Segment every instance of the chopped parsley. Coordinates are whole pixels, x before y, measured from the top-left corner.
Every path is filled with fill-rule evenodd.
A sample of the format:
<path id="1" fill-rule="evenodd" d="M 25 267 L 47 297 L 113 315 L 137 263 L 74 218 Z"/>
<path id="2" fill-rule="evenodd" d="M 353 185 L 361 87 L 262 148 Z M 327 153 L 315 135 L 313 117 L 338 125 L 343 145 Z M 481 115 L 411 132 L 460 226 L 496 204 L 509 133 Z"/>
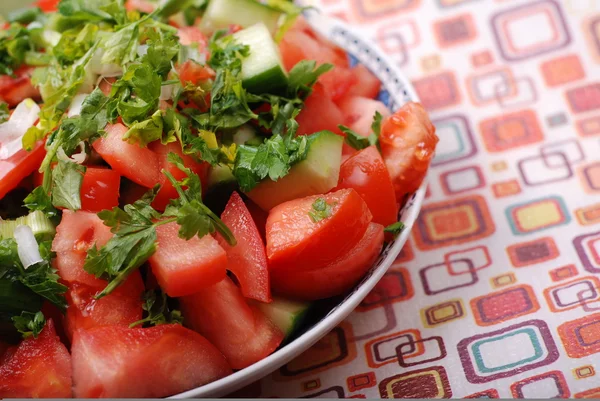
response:
<path id="1" fill-rule="evenodd" d="M 385 226 L 384 232 L 393 234 L 394 237 L 396 237 L 403 231 L 405 227 L 404 223 L 399 221 L 399 222 L 394 223 L 386 227 Z"/>
<path id="2" fill-rule="evenodd" d="M 312 205 L 312 209 L 308 213 L 311 219 L 315 224 L 331 216 L 332 214 L 332 205 L 328 204 L 324 198 L 318 197 Z"/>
<path id="3" fill-rule="evenodd" d="M 338 126 L 342 132 L 346 135 L 345 141 L 348 145 L 357 150 L 361 150 L 374 145 L 379 146 L 379 138 L 381 130 L 381 124 L 383 117 L 378 111 L 375 114 L 371 128 L 373 132 L 369 136 L 365 136 L 357 133 L 349 128 L 345 126 L 341 125 Z"/>
<path id="4" fill-rule="evenodd" d="M 39 311 L 35 313 L 24 311 L 20 315 L 12 317 L 13 323 L 18 332 L 22 334 L 23 338 L 27 338 L 32 337 L 37 338 L 43 329 L 45 325 L 46 321 L 43 313 Z"/>
<path id="5" fill-rule="evenodd" d="M 166 295 L 162 290 L 158 289 L 159 290 L 149 290 L 144 293 L 142 298 L 144 302 L 143 307 L 145 317 L 141 320 L 133 323 L 128 327 L 135 327 L 141 325 L 145 327 L 155 326 L 163 324 L 171 324 L 175 323 L 179 324 L 183 324 L 183 316 L 179 310 L 172 308 L 173 300 Z"/>

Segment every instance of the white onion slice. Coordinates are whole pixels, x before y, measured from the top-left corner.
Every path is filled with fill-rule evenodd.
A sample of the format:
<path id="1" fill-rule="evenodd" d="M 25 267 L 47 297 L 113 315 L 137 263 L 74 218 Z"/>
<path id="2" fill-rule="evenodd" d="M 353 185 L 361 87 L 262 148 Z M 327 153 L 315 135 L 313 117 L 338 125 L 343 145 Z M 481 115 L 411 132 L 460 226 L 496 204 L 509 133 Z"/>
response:
<path id="1" fill-rule="evenodd" d="M 58 159 L 65 161 L 70 161 L 78 164 L 82 164 L 86 161 L 88 156 L 85 150 L 85 142 L 81 141 L 78 145 L 79 151 L 78 153 L 74 153 L 71 157 L 67 156 L 63 149 L 64 148 L 59 148 L 57 154 Z"/>
<path id="2" fill-rule="evenodd" d="M 142 57 L 147 54 L 148 49 L 148 45 L 144 45 L 139 45 L 137 51 L 137 53 L 139 57 Z"/>
<path id="3" fill-rule="evenodd" d="M 159 100 L 170 100 L 173 96 L 175 89 L 175 84 L 168 84 L 170 85 L 165 85 L 161 86 L 161 92 Z"/>
<path id="4" fill-rule="evenodd" d="M 18 225 L 14 231 L 14 237 L 17 243 L 18 256 L 25 269 L 35 264 L 43 261 L 39 251 L 38 244 L 31 228 L 26 225 Z"/>
<path id="5" fill-rule="evenodd" d="M 89 63 L 89 69 L 92 73 L 97 75 L 101 75 L 105 77 L 115 77 L 120 76 L 124 73 L 122 67 L 116 64 L 103 64 L 101 60 L 104 54 L 104 50 L 100 48 L 96 50 Z"/>
<path id="6" fill-rule="evenodd" d="M 9 120 L 0 125 L 0 160 L 6 160 L 22 149 L 22 138 L 28 129 L 33 126 L 38 119 L 40 108 L 33 100 L 28 98 L 22 101 L 14 110 Z"/>
<path id="7" fill-rule="evenodd" d="M 82 106 L 84 101 L 89 94 L 85 93 L 80 93 L 82 94 L 77 94 L 73 99 L 70 106 L 67 114 L 69 118 L 70 117 L 79 116 L 81 113 Z"/>

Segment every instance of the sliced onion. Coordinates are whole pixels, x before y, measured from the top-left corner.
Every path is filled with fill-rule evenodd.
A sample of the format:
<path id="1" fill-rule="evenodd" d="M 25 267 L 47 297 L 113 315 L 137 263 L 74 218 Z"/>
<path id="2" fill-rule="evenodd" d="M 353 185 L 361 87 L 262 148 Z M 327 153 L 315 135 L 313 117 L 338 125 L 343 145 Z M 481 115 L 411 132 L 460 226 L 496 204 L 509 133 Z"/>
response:
<path id="1" fill-rule="evenodd" d="M 82 164 L 86 161 L 88 156 L 85 150 L 85 143 L 86 142 L 82 141 L 78 143 L 79 152 L 73 154 L 71 157 L 67 156 L 62 147 L 58 149 L 57 156 L 60 159 L 64 161 L 70 161 L 78 164 Z"/>
<path id="2" fill-rule="evenodd" d="M 147 54 L 148 49 L 148 45 L 144 45 L 139 45 L 138 48 L 137 52 L 138 56 L 142 57 Z"/>
<path id="3" fill-rule="evenodd" d="M 18 256 L 25 269 L 35 264 L 43 261 L 39 251 L 39 247 L 32 230 L 28 225 L 18 225 L 14 231 L 14 237 L 17 243 Z"/>
<path id="4" fill-rule="evenodd" d="M 124 73 L 122 67 L 116 64 L 103 64 L 101 60 L 104 54 L 104 50 L 100 48 L 96 50 L 89 63 L 89 68 L 91 72 L 97 75 L 101 75 L 105 77 L 115 77 L 120 76 Z"/>
<path id="5" fill-rule="evenodd" d="M 165 85 L 161 86 L 161 92 L 159 100 L 170 100 L 173 96 L 175 90 L 176 84 L 168 84 L 170 85 Z"/>
<path id="6" fill-rule="evenodd" d="M 28 98 L 22 101 L 14 110 L 9 120 L 0 125 L 0 160 L 6 160 L 22 149 L 22 138 L 28 129 L 33 126 L 38 119 L 40 108 L 33 100 Z"/>
<path id="7" fill-rule="evenodd" d="M 69 105 L 69 110 L 67 114 L 69 118 L 70 117 L 79 116 L 81 113 L 82 106 L 84 101 L 88 95 L 87 93 L 80 93 L 82 94 L 77 94 L 73 99 L 70 106 Z"/>

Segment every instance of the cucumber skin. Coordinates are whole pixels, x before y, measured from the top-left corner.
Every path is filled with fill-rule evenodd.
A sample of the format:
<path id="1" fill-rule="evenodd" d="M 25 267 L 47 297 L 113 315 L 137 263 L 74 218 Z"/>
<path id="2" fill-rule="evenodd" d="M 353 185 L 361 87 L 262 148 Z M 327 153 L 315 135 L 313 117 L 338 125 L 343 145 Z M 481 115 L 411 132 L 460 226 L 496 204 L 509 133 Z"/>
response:
<path id="1" fill-rule="evenodd" d="M 312 305 L 311 303 L 287 300 L 283 298 L 274 296 L 271 303 L 264 303 L 256 301 L 251 302 L 258 307 L 284 334 L 287 340 L 298 328 L 302 324 Z M 296 310 L 288 310 L 291 308 Z"/>
<path id="2" fill-rule="evenodd" d="M 201 22 L 200 29 L 206 33 L 229 27 L 230 24 L 239 25 L 245 28 L 260 22 L 264 23 L 272 34 L 276 33 L 278 26 L 278 22 L 282 13 L 279 11 L 266 5 L 259 3 L 253 0 L 211 0 Z M 231 8 L 233 12 L 226 16 L 220 15 L 213 15 L 216 11 L 220 11 L 219 6 L 223 7 L 223 3 L 227 3 L 228 7 Z M 221 5 L 210 7 L 220 1 Z M 243 14 L 240 10 L 244 10 Z"/>
<path id="3" fill-rule="evenodd" d="M 281 66 L 276 66 L 258 75 L 256 75 L 250 78 L 244 79 L 242 83 L 244 87 L 248 92 L 256 94 L 266 93 L 275 94 L 282 94 L 287 87 L 287 82 L 288 78 Z"/>

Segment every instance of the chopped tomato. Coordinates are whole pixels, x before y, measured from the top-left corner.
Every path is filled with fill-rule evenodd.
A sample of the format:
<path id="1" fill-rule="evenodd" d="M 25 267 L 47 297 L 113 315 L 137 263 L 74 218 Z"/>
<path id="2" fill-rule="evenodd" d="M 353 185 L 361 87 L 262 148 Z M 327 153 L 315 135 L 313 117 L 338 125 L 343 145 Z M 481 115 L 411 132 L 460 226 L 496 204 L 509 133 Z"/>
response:
<path id="1" fill-rule="evenodd" d="M 177 324 L 169 324 L 146 328 L 129 328 L 122 326 L 108 326 L 75 331 L 72 348 L 74 393 L 77 398 L 155 398 L 168 396 L 188 390 L 219 379 L 233 373 L 223 355 L 207 340 L 200 335 Z"/>
<path id="2" fill-rule="evenodd" d="M 381 89 L 381 81 L 366 67 L 362 64 L 359 64 L 351 70 L 356 78 L 356 84 L 352 86 L 348 93 L 349 96 L 355 96 L 373 99 L 377 97 Z"/>
<path id="3" fill-rule="evenodd" d="M 266 224 L 268 216 L 268 212 L 265 211 L 256 204 L 252 200 L 248 199 L 246 202 L 246 205 L 260 234 L 264 244 L 266 242 Z"/>
<path id="4" fill-rule="evenodd" d="M 204 66 L 191 60 L 188 60 L 177 68 L 179 75 L 180 80 L 183 86 L 190 83 L 196 86 L 197 85 L 210 79 L 215 79 L 215 71 L 208 66 Z"/>
<path id="5" fill-rule="evenodd" d="M 125 3 L 125 8 L 129 11 L 138 11 L 149 14 L 153 12 L 156 8 L 156 4 L 150 1 L 146 0 L 127 0 Z"/>
<path id="6" fill-rule="evenodd" d="M 286 202 L 277 206 L 270 211 L 266 226 L 267 242 L 267 255 L 271 271 L 276 269 L 289 270 L 302 270 L 308 267 L 314 269 L 326 266 L 348 252 L 363 236 L 372 217 L 367 205 L 357 192 L 352 189 L 344 189 L 328 194 L 311 196 Z M 313 209 L 313 204 L 319 198 L 324 199 L 331 209 L 331 215 L 315 223 L 309 214 Z"/>
<path id="7" fill-rule="evenodd" d="M 104 94 L 104 95 L 109 96 L 113 85 L 115 81 L 116 83 L 116 78 L 114 77 L 103 77 L 101 81 L 99 82 L 98 87 Z"/>
<path id="8" fill-rule="evenodd" d="M 21 181 L 38 169 L 45 156 L 46 152 L 43 141 L 39 141 L 36 145 L 33 150 L 29 152 L 23 149 L 19 151 L 6 160 L 0 160 L 0 199 L 12 190 L 18 187 Z"/>
<path id="9" fill-rule="evenodd" d="M 0 100 L 4 100 L 11 108 L 16 106 L 25 99 L 30 98 L 36 100 L 40 99 L 40 93 L 37 88 L 35 88 L 31 82 L 31 75 L 34 69 L 26 66 L 23 66 L 15 72 L 16 78 L 8 75 L 0 75 Z"/>
<path id="10" fill-rule="evenodd" d="M 161 287 L 169 296 L 174 297 L 189 295 L 209 287 L 222 280 L 226 276 L 227 257 L 225 251 L 211 235 L 206 235 L 202 238 L 194 237 L 188 241 L 178 236 L 179 228 L 178 223 L 173 222 L 156 227 L 158 248 L 149 260 L 152 270 Z"/>
<path id="11" fill-rule="evenodd" d="M 134 271 L 125 281 L 110 294 L 97 300 L 93 297 L 108 284 L 104 280 L 101 287 L 93 287 L 75 282 L 70 284 L 67 294 L 68 306 L 65 319 L 65 327 L 68 337 L 72 338 L 74 332 L 78 329 L 90 329 L 94 327 L 118 325 L 127 325 L 142 319 L 142 294 L 144 290 L 144 284 L 139 271 Z"/>
<path id="12" fill-rule="evenodd" d="M 383 121 L 380 139 L 380 145 L 383 158 L 389 171 L 395 188 L 397 201 L 401 201 L 405 195 L 416 191 L 420 186 L 427 173 L 428 168 L 435 153 L 435 148 L 439 140 L 437 136 L 435 127 L 431 122 L 425 110 L 421 104 L 411 102 L 406 104 L 393 115 Z"/>
<path id="13" fill-rule="evenodd" d="M 390 112 L 382 102 L 364 97 L 348 97 L 341 102 L 339 106 L 344 118 L 345 124 L 357 133 L 364 136 L 369 136 L 372 131 L 371 128 L 376 112 L 379 112 L 384 118 L 389 116 Z"/>
<path id="14" fill-rule="evenodd" d="M 237 241 L 236 246 L 231 246 L 221 236 L 217 237 L 220 244 L 227 253 L 228 262 L 227 267 L 235 276 L 240 285 L 242 292 L 245 297 L 254 299 L 263 302 L 271 302 L 268 267 L 264 244 L 251 214 L 238 193 L 234 191 L 231 196 L 224 211 L 221 216 L 222 220 L 232 232 Z"/>
<path id="15" fill-rule="evenodd" d="M 0 398 L 72 398 L 71 386 L 72 382 L 71 357 L 64 344 L 62 344 L 56 334 L 52 320 L 48 320 L 44 328 L 37 338 L 32 337 L 24 340 L 16 347 L 7 350 L 2 358 L 0 365 Z"/>
<path id="16" fill-rule="evenodd" d="M 183 153 L 179 142 L 174 142 L 164 145 L 159 141 L 149 144 L 149 148 L 154 152 L 157 157 L 159 168 L 159 180 L 161 187 L 155 199 L 151 205 L 159 211 L 164 211 L 170 200 L 178 198 L 179 196 L 176 190 L 168 179 L 162 172 L 163 169 L 171 173 L 175 179 L 180 180 L 186 177 L 185 173 L 172 163 L 167 160 L 168 154 L 172 152 L 176 154 L 182 158 L 185 167 L 189 168 L 198 175 L 201 181 L 203 193 L 207 190 L 207 176 L 210 165 L 205 162 L 197 162 L 190 156 Z"/>
<path id="17" fill-rule="evenodd" d="M 64 313 L 55 305 L 46 300 L 45 300 L 42 306 L 41 310 L 47 320 L 52 319 L 55 329 L 56 333 L 63 344 L 69 344 L 70 342 L 65 330 L 64 325 Z M 0 358 L 1 356 L 1 350 L 0 352 Z"/>
<path id="18" fill-rule="evenodd" d="M 53 241 L 52 250 L 57 254 L 54 263 L 62 279 L 68 283 L 76 282 L 99 288 L 106 284 L 94 276 L 86 272 L 83 268 L 87 250 L 91 248 L 94 244 L 99 248 L 106 244 L 113 235 L 110 231 L 110 228 L 104 225 L 102 220 L 94 213 L 79 211 L 73 212 L 69 210 L 64 210 L 61 222 L 56 229 L 56 235 Z"/>
<path id="19" fill-rule="evenodd" d="M 60 0 L 38 0 L 37 2 L 37 6 L 43 11 L 47 13 L 53 12 L 57 11 L 57 7 Z"/>
<path id="20" fill-rule="evenodd" d="M 337 125 L 344 123 L 344 118 L 342 113 L 336 104 L 326 94 L 323 86 L 317 83 L 314 87 L 313 91 L 306 100 L 304 107 L 296 119 L 299 125 L 297 133 L 300 135 L 309 135 L 324 130 L 329 130 L 335 133 L 342 134 Z"/>
<path id="21" fill-rule="evenodd" d="M 179 28 L 177 33 L 179 37 L 181 45 L 187 46 L 191 45 L 195 43 L 199 45 L 200 51 L 207 47 L 208 41 L 205 35 L 197 27 L 193 26 L 188 26 Z"/>
<path id="22" fill-rule="evenodd" d="M 109 125 L 105 128 L 107 135 L 97 140 L 93 143 L 93 147 L 111 167 L 121 175 L 139 184 L 148 188 L 152 188 L 155 184 L 159 182 L 159 165 L 157 157 L 152 151 L 147 148 L 138 146 L 137 144 L 131 144 L 123 140 L 123 136 L 128 130 L 124 125 L 117 123 L 118 124 Z"/>
<path id="23" fill-rule="evenodd" d="M 271 275 L 273 291 L 285 297 L 309 301 L 322 299 L 342 294 L 350 290 L 372 266 L 382 249 L 384 238 L 383 226 L 372 222 L 359 243 L 336 261 L 322 268 L 293 271 L 285 270 L 274 270 Z"/>
<path id="24" fill-rule="evenodd" d="M 227 277 L 220 282 L 195 294 L 180 299 L 180 305 L 187 325 L 204 336 L 216 346 L 225 356 L 232 368 L 241 369 L 250 365 L 264 358 L 273 352 L 279 345 L 283 339 L 283 333 L 263 314 L 255 306 L 249 306 L 238 287 Z"/>
<path id="25" fill-rule="evenodd" d="M 396 200 L 394 188 L 387 168 L 379 152 L 375 146 L 371 146 L 356 153 L 348 159 L 341 165 L 339 181 L 337 190 L 345 188 L 354 188 L 367 204 L 373 216 L 373 222 L 386 226 L 395 223 L 397 220 L 398 208 Z"/>

